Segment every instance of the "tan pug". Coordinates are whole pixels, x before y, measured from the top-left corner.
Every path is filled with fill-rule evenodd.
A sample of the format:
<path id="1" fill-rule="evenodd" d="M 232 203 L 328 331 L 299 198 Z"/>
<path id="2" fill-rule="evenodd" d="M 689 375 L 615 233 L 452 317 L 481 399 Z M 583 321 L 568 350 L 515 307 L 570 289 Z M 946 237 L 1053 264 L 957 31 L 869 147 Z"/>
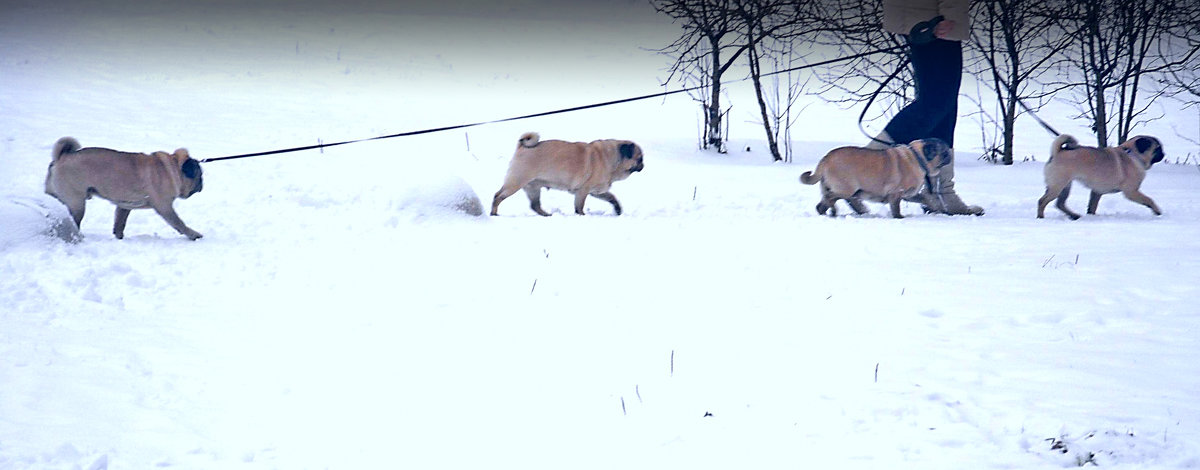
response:
<path id="1" fill-rule="evenodd" d="M 498 204 L 522 188 L 529 198 L 531 210 L 543 216 L 551 215 L 541 207 L 540 197 L 543 187 L 568 191 L 575 196 L 575 214 L 583 215 L 585 198 L 590 195 L 611 203 L 617 216 L 622 213 L 621 205 L 609 189 L 613 182 L 625 179 L 634 173 L 644 170 L 644 158 L 642 150 L 637 144 L 626 140 L 599 140 L 588 143 L 553 140 L 541 141 L 538 133 L 531 132 L 521 135 L 502 186 L 494 196 L 491 211 L 492 216 L 497 215 Z"/>
<path id="2" fill-rule="evenodd" d="M 1102 195 L 1120 191 L 1130 200 L 1146 206 L 1156 215 L 1162 215 L 1161 211 L 1152 199 L 1140 192 L 1140 186 L 1146 175 L 1147 170 L 1155 163 L 1162 161 L 1165 155 L 1160 140 L 1149 136 L 1136 136 L 1115 147 L 1100 148 L 1081 146 L 1073 136 L 1061 135 L 1052 142 L 1050 159 L 1044 167 L 1046 191 L 1038 202 L 1037 218 L 1044 218 L 1044 210 L 1051 200 L 1057 199 L 1056 206 L 1074 221 L 1081 216 L 1068 209 L 1065 204 L 1070 192 L 1072 181 L 1078 181 L 1091 190 L 1087 213 L 1094 216 Z"/>
<path id="3" fill-rule="evenodd" d="M 904 218 L 900 213 L 900 200 L 917 196 L 930 177 L 937 176 L 941 168 L 951 162 L 952 156 L 950 147 L 943 140 L 931 138 L 916 140 L 907 145 L 896 146 L 881 150 L 858 147 L 841 147 L 831 151 L 821 159 L 814 171 L 801 174 L 800 181 L 805 184 L 820 184 L 822 199 L 816 206 L 818 214 L 837 215 L 835 203 L 838 199 L 845 199 L 858 215 L 868 212 L 861 199 L 889 203 L 893 218 Z"/>
<path id="4" fill-rule="evenodd" d="M 63 137 L 56 142 L 45 182 L 45 191 L 66 205 L 77 227 L 83 219 L 86 200 L 96 195 L 117 205 L 113 234 L 122 240 L 127 219 L 132 209 L 152 208 L 173 228 L 193 241 L 202 238 L 201 234 L 186 226 L 176 213 L 172 205 L 175 198 L 188 198 L 202 189 L 202 171 L 198 161 L 189 157 L 187 150 L 181 148 L 170 154 L 161 151 L 150 154 L 130 153 L 101 148 L 82 148 L 75 138 Z"/>

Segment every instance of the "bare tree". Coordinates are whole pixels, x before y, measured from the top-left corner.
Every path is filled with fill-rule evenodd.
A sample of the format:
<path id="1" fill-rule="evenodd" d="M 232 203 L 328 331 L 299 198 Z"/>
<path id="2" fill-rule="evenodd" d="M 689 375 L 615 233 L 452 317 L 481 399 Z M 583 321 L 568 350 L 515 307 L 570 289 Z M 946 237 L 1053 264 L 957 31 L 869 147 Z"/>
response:
<path id="1" fill-rule="evenodd" d="M 692 96 L 703 104 L 705 127 L 702 148 L 713 146 L 723 151 L 721 92 L 724 76 L 744 53 L 747 59 L 770 150 L 776 160 L 782 159 L 777 142 L 777 128 L 773 130 L 761 78 L 768 73 L 761 68 L 763 60 L 785 48 L 770 48 L 768 41 L 783 44 L 808 31 L 804 27 L 822 24 L 813 20 L 812 0 L 653 0 L 653 4 L 657 11 L 669 15 L 682 25 L 684 33 L 680 38 L 660 51 L 675 58 L 670 78 L 698 84 L 697 89 L 701 94 Z"/>
<path id="2" fill-rule="evenodd" d="M 1194 54 L 1181 66 L 1173 69 L 1159 78 L 1159 83 L 1167 94 L 1183 103 L 1184 107 L 1200 107 L 1200 54 Z M 1200 4 L 1187 4 L 1183 10 L 1176 10 L 1175 15 L 1180 21 L 1179 27 L 1168 32 L 1160 43 L 1162 49 L 1170 51 L 1189 51 L 1200 47 Z M 1194 142 L 1200 141 L 1200 135 L 1188 140 Z"/>
<path id="3" fill-rule="evenodd" d="M 883 118 L 903 107 L 909 101 L 912 82 L 911 71 L 903 67 L 906 62 L 906 52 L 900 37 L 884 31 L 881 27 L 882 0 L 846 0 L 839 2 L 823 3 L 819 15 L 825 18 L 827 28 L 813 39 L 829 57 L 856 57 L 849 60 L 815 69 L 815 77 L 821 84 L 811 92 L 823 100 L 847 107 L 864 106 L 869 102 L 880 103 L 872 109 L 864 109 L 863 117 L 867 122 Z M 888 52 L 869 54 L 881 50 Z"/>
<path id="4" fill-rule="evenodd" d="M 1193 108 L 1200 112 L 1200 54 L 1194 54 L 1181 66 L 1171 70 L 1159 79 L 1160 84 L 1168 95 L 1182 103 L 1184 108 Z M 1189 51 L 1200 47 L 1200 4 L 1189 3 L 1174 12 L 1179 21 L 1179 27 L 1169 32 L 1161 43 L 1164 50 Z M 1178 128 L 1174 129 L 1178 136 L 1195 145 L 1200 146 L 1200 119 L 1191 122 L 1195 127 L 1182 131 L 1190 134 L 1184 135 Z M 1192 158 L 1190 152 L 1186 159 Z"/>
<path id="5" fill-rule="evenodd" d="M 818 21 L 811 7 L 813 3 L 803 0 L 735 0 L 746 47 L 751 80 L 754 88 L 769 149 L 775 161 L 783 160 L 778 143 L 778 119 L 773 119 L 763 83 L 763 78 L 772 72 L 764 72 L 762 68 L 763 58 L 790 53 L 793 39 L 815 33 L 823 28 L 823 22 Z M 771 42 L 781 45 L 774 48 L 770 47 Z"/>
<path id="6" fill-rule="evenodd" d="M 771 74 L 770 91 L 766 96 L 766 103 L 769 113 L 769 117 L 776 141 L 781 142 L 782 161 L 791 163 L 793 155 L 791 133 L 795 118 L 807 108 L 807 104 L 801 106 L 799 102 L 811 80 L 811 74 L 803 74 L 796 69 L 803 55 L 798 53 L 790 45 L 771 56 L 774 68 L 779 72 Z"/>
<path id="7" fill-rule="evenodd" d="M 704 119 L 704 134 L 701 144 L 703 148 L 715 147 L 719 152 L 724 152 L 722 125 L 721 93 L 724 75 L 747 48 L 738 32 L 740 19 L 731 0 L 651 0 L 655 10 L 673 18 L 683 28 L 683 35 L 660 52 L 675 58 L 667 82 L 677 80 L 687 83 L 697 83 L 701 95 L 692 97 L 702 103 Z"/>
<path id="8" fill-rule="evenodd" d="M 1002 131 L 1001 148 L 987 153 L 1005 164 L 1012 164 L 1016 120 L 1022 103 L 1036 110 L 1045 99 L 1059 90 L 1041 85 L 1038 78 L 1052 70 L 1059 53 L 1073 45 L 1071 38 L 1058 22 L 1070 0 L 977 0 L 973 18 L 972 39 L 968 46 L 984 61 L 978 62 L 973 72 L 980 81 L 990 83 L 998 102 L 997 114 Z"/>
<path id="9" fill-rule="evenodd" d="M 1147 121 L 1146 112 L 1157 98 L 1164 95 L 1143 89 L 1143 80 L 1170 74 L 1194 59 L 1200 46 L 1196 44 L 1178 51 L 1163 47 L 1165 39 L 1188 25 L 1181 23 L 1175 12 L 1189 10 L 1191 0 L 1099 0 L 1071 3 L 1076 9 L 1067 16 L 1074 29 L 1078 51 L 1066 61 L 1069 68 L 1080 72 L 1082 76 L 1066 83 L 1082 91 L 1082 98 L 1076 100 L 1082 111 L 1080 116 L 1090 119 L 1100 147 L 1109 145 L 1109 136 L 1114 134 L 1117 141 L 1127 141 L 1134 127 Z"/>

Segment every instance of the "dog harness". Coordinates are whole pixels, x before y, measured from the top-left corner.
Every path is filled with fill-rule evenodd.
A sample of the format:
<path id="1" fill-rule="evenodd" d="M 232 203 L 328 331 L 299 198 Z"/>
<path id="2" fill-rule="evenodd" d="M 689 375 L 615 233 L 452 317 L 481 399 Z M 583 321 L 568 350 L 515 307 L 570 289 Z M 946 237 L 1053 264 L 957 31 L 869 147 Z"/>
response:
<path id="1" fill-rule="evenodd" d="M 937 192 L 930 176 L 930 169 L 922 157 L 918 156 L 915 150 L 909 145 L 905 144 L 895 146 L 906 148 L 914 160 L 916 160 L 918 164 L 924 173 L 925 186 L 940 198 L 940 193 Z M 920 191 L 919 187 L 918 194 Z"/>

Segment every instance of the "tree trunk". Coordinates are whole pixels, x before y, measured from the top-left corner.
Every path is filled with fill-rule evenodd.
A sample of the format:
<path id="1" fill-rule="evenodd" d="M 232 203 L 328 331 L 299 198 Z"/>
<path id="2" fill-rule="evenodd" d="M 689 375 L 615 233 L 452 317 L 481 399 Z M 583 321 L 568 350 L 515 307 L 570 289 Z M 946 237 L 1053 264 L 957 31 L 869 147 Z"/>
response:
<path id="1" fill-rule="evenodd" d="M 1008 89 L 1008 98 L 1004 118 L 1004 130 L 1002 164 L 1013 165 L 1014 154 L 1015 125 L 1020 97 L 1020 84 L 1022 80 L 1020 73 L 1020 49 L 1017 44 L 1013 29 L 1015 25 L 1011 7 L 1001 8 L 1002 26 L 1010 71 Z"/>
<path id="2" fill-rule="evenodd" d="M 757 48 L 753 46 L 754 42 L 752 37 L 748 39 L 751 46 L 747 51 L 750 64 L 751 76 L 758 102 L 769 149 L 773 157 L 774 161 L 781 161 L 782 157 L 779 150 L 776 136 L 772 128 L 767 105 L 763 93 L 761 81 L 761 71 Z"/>
<path id="3" fill-rule="evenodd" d="M 1017 109 L 1017 100 L 1016 95 L 1010 95 L 1010 97 L 1006 102 L 1006 108 L 1004 118 L 1004 131 L 1003 144 L 1002 163 L 1005 165 L 1012 165 L 1014 161 L 1015 124 Z"/>
<path id="4" fill-rule="evenodd" d="M 1096 91 L 1095 98 L 1095 118 L 1093 124 L 1097 139 L 1097 146 L 1102 148 L 1108 147 L 1106 98 L 1105 98 L 1103 85 L 1098 79 L 1095 87 Z"/>
<path id="5" fill-rule="evenodd" d="M 724 153 L 724 149 L 722 137 L 720 94 L 721 90 L 721 80 L 723 72 L 721 68 L 719 43 L 713 43 L 711 52 L 712 64 L 711 98 L 707 110 L 707 125 L 706 148 L 713 145 L 719 152 Z"/>

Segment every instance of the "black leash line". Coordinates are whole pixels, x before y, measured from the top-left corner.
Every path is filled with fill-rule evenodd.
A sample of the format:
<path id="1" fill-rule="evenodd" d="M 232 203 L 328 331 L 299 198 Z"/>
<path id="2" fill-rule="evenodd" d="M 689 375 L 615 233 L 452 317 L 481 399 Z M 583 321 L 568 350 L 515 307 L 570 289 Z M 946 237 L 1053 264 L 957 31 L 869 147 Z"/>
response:
<path id="1" fill-rule="evenodd" d="M 1046 130 L 1057 138 L 1062 135 L 1042 119 L 1018 96 L 1014 94 L 1012 98 L 1016 100 L 1023 110 L 1028 114 Z M 1006 91 L 1011 89 L 1008 83 L 998 73 L 996 64 L 992 59 L 990 54 L 982 54 L 991 66 L 994 79 L 1004 86 Z"/>
<path id="2" fill-rule="evenodd" d="M 883 144 L 889 147 L 899 145 L 898 142 L 885 141 L 867 132 L 863 126 L 866 115 L 874 101 L 887 85 L 903 71 L 911 61 L 911 50 L 909 54 L 905 54 L 893 73 L 880 83 L 879 87 L 871 94 L 858 118 L 857 124 L 860 132 L 874 142 Z M 930 20 L 918 23 L 911 28 L 909 34 L 905 35 L 907 46 L 897 46 L 897 48 L 928 44 L 936 39 L 936 28 L 939 23 L 945 20 L 944 16 L 938 15 Z M 930 179 L 926 170 L 926 182 L 930 184 Z M 932 184 L 928 185 L 932 191 Z"/>
<path id="3" fill-rule="evenodd" d="M 892 74 L 881 83 L 874 93 L 871 94 L 858 118 L 858 126 L 861 133 L 869 138 L 871 141 L 880 143 L 889 146 L 894 146 L 899 143 L 886 141 L 871 135 L 867 132 L 863 126 L 866 114 L 875 100 L 888 84 L 900 74 L 910 62 L 910 58 L 905 56 Z"/>
<path id="4" fill-rule="evenodd" d="M 577 111 L 666 96 L 698 89 L 699 87 L 688 88 L 639 96 L 635 97 L 567 108 L 501 119 L 418 130 L 374 137 L 337 142 L 281 149 L 229 156 L 203 159 L 199 162 L 211 162 L 287 153 L 326 148 L 356 143 L 419 135 L 519 120 Z"/>
<path id="5" fill-rule="evenodd" d="M 894 72 L 880 84 L 879 88 L 871 95 L 858 119 L 859 130 L 872 141 L 891 146 L 898 143 L 888 142 L 872 136 L 862 126 L 867 112 L 873 102 L 888 84 L 892 80 L 911 62 L 910 56 L 905 56 Z M 909 43 L 916 45 L 927 44 L 935 39 L 935 27 L 945 18 L 939 15 L 931 20 L 916 24 L 907 36 Z M 1043 120 L 1018 96 L 1012 96 L 1026 113 L 1033 117 L 1043 128 L 1056 137 L 1062 135 Z M 995 80 L 1004 86 L 1006 90 L 1012 89 L 1007 82 L 999 75 L 996 64 L 990 54 L 982 54 L 991 66 L 992 73 Z"/>
<path id="6" fill-rule="evenodd" d="M 201 159 L 202 163 L 239 159 L 328 148 L 356 143 L 420 135 L 514 121 L 597 108 L 662 97 L 698 90 L 704 86 L 694 86 L 680 89 L 597 103 L 566 108 L 494 120 L 432 128 L 367 138 L 265 151 L 252 153 Z M 776 75 L 855 59 L 877 54 L 895 51 L 905 46 L 896 46 L 803 65 L 760 75 L 763 77 Z M 751 77 L 747 77 L 733 82 L 745 81 Z"/>
<path id="7" fill-rule="evenodd" d="M 858 123 L 860 131 L 872 141 L 881 143 L 890 146 L 895 145 L 898 143 L 885 141 L 870 135 L 863 127 L 863 123 L 866 115 L 870 107 L 874 101 L 887 85 L 893 79 L 907 66 L 910 61 L 907 56 L 897 67 L 896 71 L 881 83 L 878 89 L 871 95 L 859 116 Z M 1023 110 L 1051 134 L 1056 137 L 1063 135 L 1039 117 L 1036 112 L 1032 109 L 1018 96 L 1013 97 Z M 983 55 L 992 67 L 992 72 L 994 79 L 1004 86 L 1006 90 L 1010 89 L 1008 82 L 1001 77 L 996 69 L 996 65 L 989 55 L 985 54 Z"/>

